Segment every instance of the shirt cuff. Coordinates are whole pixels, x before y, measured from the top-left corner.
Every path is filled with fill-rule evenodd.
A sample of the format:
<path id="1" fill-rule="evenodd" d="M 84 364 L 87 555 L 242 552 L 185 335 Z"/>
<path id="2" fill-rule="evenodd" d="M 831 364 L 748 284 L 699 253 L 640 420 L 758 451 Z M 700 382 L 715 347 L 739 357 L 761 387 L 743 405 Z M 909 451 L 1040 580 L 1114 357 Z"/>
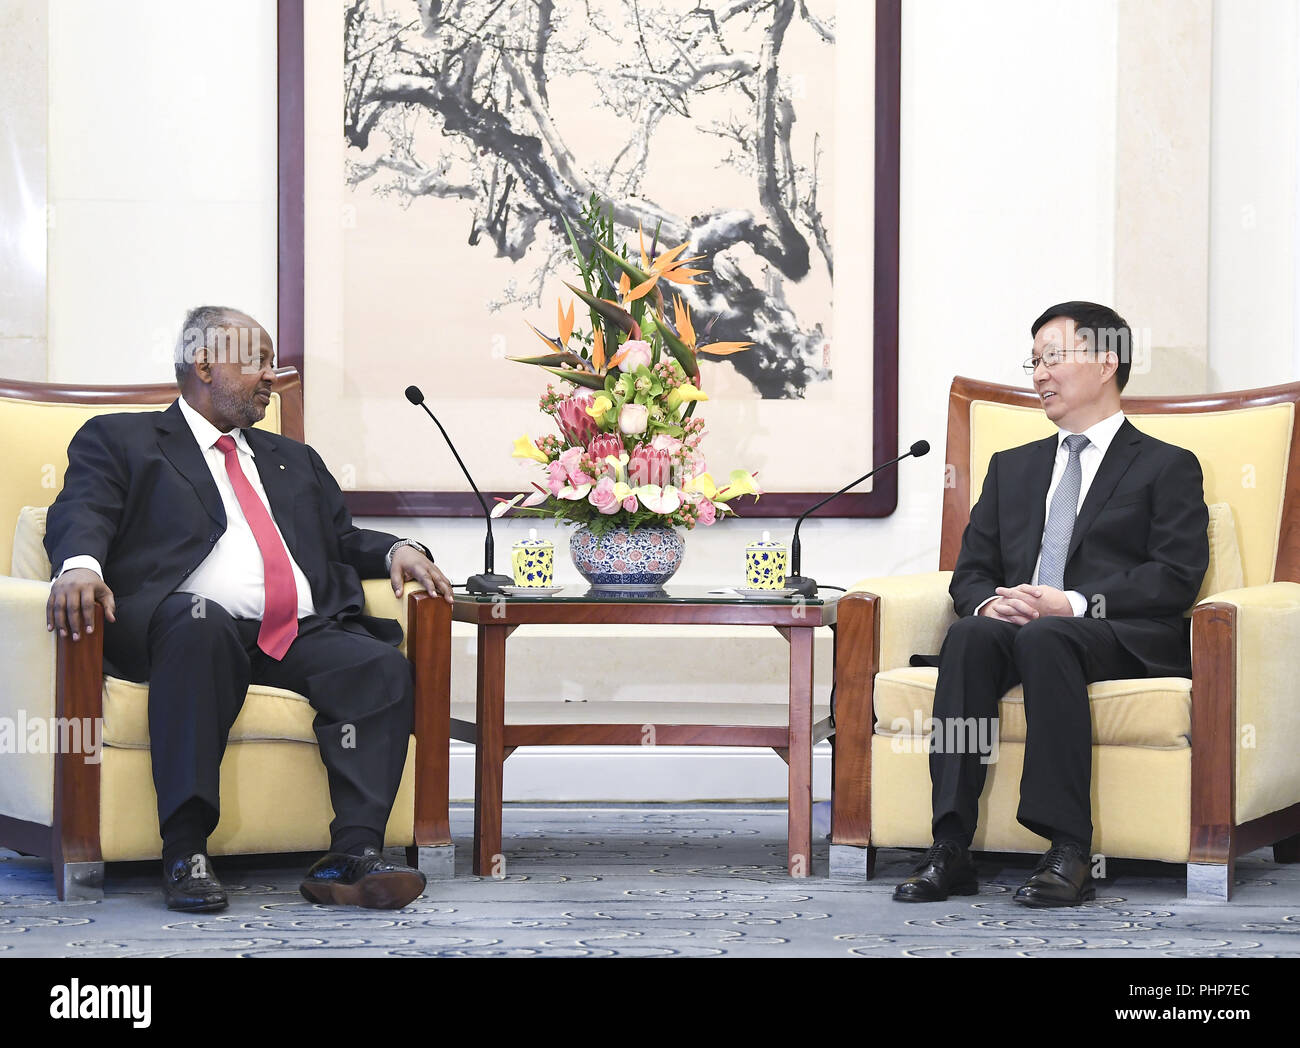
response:
<path id="1" fill-rule="evenodd" d="M 981 613 L 982 608 L 993 600 L 998 599 L 996 594 L 988 598 L 979 604 L 972 613 L 977 616 Z"/>
<path id="2" fill-rule="evenodd" d="M 1071 605 L 1075 617 L 1082 617 L 1086 614 L 1087 608 L 1087 600 L 1079 591 L 1064 591 Z"/>
<path id="3" fill-rule="evenodd" d="M 103 580 L 103 574 L 102 567 L 96 558 L 88 555 L 81 555 L 67 558 L 63 563 L 56 578 L 69 570 L 76 568 L 88 568 L 97 574 Z"/>

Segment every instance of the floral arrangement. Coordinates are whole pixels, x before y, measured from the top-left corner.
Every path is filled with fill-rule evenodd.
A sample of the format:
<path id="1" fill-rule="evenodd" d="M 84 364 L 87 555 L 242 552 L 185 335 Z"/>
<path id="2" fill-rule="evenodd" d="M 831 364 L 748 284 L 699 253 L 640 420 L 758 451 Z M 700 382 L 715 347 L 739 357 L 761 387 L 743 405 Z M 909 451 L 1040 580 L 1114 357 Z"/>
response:
<path id="1" fill-rule="evenodd" d="M 560 432 L 533 439 L 525 433 L 514 442 L 513 457 L 535 461 L 546 469 L 546 481 L 494 508 L 494 517 L 513 510 L 587 526 L 598 536 L 617 526 L 709 526 L 733 510 L 729 503 L 738 496 L 761 494 L 753 473 L 737 468 L 720 487 L 708 471 L 699 445 L 706 433 L 702 419 L 694 418 L 695 405 L 709 398 L 701 387 L 698 353 L 723 356 L 748 349 L 749 342 L 714 342 L 698 346 L 689 308 L 678 295 L 672 295 L 673 321 L 668 320 L 661 283 L 696 286 L 705 270 L 686 268 L 703 256 L 682 258 L 686 243 L 656 254 L 658 231 L 647 254 L 644 233 L 639 231 L 639 259 L 633 260 L 615 235 L 613 220 L 594 195 L 579 220 L 591 247 L 584 254 L 568 221 L 565 228 L 584 286 L 564 285 L 589 308 L 590 332 L 575 331 L 575 304 L 557 303 L 558 335 L 551 337 L 529 325 L 550 351 L 543 356 L 510 359 L 543 368 L 565 385 L 550 384 L 539 401 L 540 410 L 554 419 Z"/>

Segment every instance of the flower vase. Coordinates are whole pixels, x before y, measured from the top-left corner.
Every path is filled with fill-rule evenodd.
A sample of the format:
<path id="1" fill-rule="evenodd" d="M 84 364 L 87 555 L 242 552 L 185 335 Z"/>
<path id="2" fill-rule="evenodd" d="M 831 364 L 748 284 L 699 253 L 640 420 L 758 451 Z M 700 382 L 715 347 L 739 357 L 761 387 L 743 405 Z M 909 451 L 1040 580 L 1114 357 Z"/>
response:
<path id="1" fill-rule="evenodd" d="M 632 594 L 653 592 L 663 586 L 676 572 L 684 556 L 684 540 L 672 527 L 643 526 L 631 529 L 626 526 L 612 527 L 598 538 L 586 525 L 573 534 L 570 541 L 570 553 L 576 568 L 595 590 L 622 591 Z"/>

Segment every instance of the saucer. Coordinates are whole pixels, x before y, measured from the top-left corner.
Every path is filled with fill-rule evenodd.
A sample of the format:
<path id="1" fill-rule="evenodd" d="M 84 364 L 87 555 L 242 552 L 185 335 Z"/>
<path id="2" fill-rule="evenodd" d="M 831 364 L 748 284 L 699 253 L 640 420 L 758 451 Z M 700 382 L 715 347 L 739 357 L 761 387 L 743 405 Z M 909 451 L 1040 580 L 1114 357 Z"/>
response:
<path id="1" fill-rule="evenodd" d="M 542 587 L 502 586 L 501 591 L 512 596 L 551 596 L 559 593 L 566 587 L 562 586 Z"/>

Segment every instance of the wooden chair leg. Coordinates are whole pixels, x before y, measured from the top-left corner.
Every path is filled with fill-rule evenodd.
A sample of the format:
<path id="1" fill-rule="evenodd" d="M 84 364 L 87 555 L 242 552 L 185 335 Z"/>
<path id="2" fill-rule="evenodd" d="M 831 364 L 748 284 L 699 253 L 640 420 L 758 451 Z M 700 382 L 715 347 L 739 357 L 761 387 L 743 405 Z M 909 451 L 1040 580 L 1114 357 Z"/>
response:
<path id="1" fill-rule="evenodd" d="M 1273 846 L 1274 861 L 1278 863 L 1295 863 L 1300 862 L 1300 833 L 1276 842 Z"/>

